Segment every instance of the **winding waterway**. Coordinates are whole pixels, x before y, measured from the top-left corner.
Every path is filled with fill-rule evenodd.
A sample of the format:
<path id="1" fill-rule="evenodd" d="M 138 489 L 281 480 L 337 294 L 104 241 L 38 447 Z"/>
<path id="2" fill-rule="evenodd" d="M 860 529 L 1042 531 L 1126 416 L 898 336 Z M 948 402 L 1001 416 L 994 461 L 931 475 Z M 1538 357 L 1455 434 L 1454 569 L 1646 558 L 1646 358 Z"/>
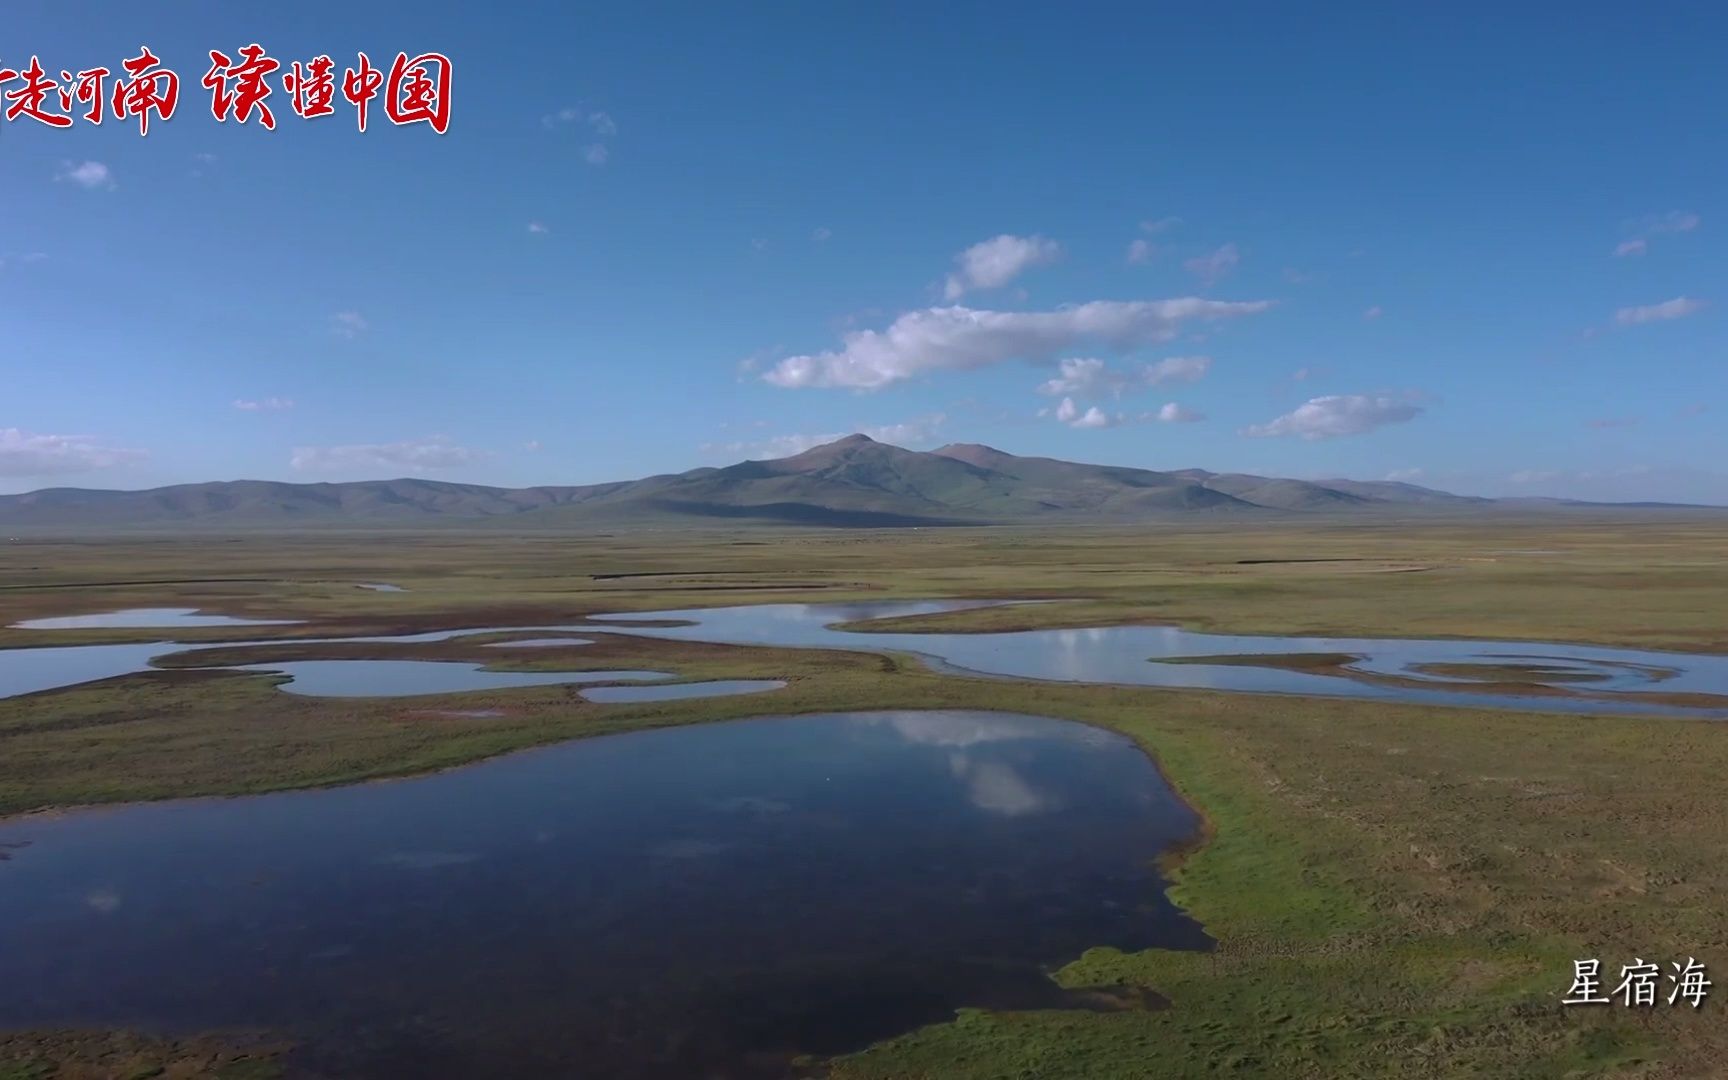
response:
<path id="1" fill-rule="evenodd" d="M 336 641 L 396 644 L 443 642 L 474 634 L 614 631 L 638 635 L 719 643 L 912 652 L 951 670 L 1001 677 L 1373 699 L 1427 704 L 1728 719 L 1728 656 L 1536 642 L 1213 635 L 1166 626 L 1129 626 L 988 633 L 861 632 L 834 628 L 836 624 L 945 612 L 986 605 L 989 601 L 871 601 L 846 604 L 774 604 L 601 615 L 580 623 L 553 626 L 483 627 L 405 635 L 298 641 L 299 645 Z M 406 695 L 591 681 L 596 673 L 496 672 L 449 662 L 350 659 L 299 662 L 325 689 L 285 684 L 291 692 Z M 151 658 L 190 647 L 164 642 L 0 650 L 0 698 L 149 669 Z M 247 621 L 156 609 L 20 623 L 21 628 L 245 625 Z M 1204 658 L 1297 657 L 1310 654 L 1343 656 L 1349 662 L 1333 673 L 1245 663 L 1206 663 Z M 1469 675 L 1446 670 L 1458 665 L 1481 669 L 1520 668 L 1525 681 L 1548 696 L 1495 691 Z M 1721 696 L 1724 703 L 1675 701 L 1675 695 Z M 294 672 L 294 663 L 272 663 L 247 669 Z M 544 647 L 539 640 L 499 643 L 497 647 Z M 221 642 L 228 649 L 277 642 Z M 674 626 L 643 626 L 644 621 L 677 622 Z M 618 673 L 617 679 L 643 678 L 643 673 Z"/>

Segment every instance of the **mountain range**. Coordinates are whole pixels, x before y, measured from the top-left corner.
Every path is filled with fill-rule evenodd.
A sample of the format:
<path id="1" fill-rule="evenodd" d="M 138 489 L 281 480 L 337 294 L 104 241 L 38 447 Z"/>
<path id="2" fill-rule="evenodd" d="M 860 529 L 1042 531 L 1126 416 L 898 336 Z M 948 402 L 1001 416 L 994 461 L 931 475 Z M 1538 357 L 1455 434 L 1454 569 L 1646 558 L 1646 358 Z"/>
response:
<path id="1" fill-rule="evenodd" d="M 0 497 L 0 525 L 90 528 L 192 524 L 259 526 L 505 521 L 524 526 L 567 527 L 717 523 L 877 527 L 996 524 L 1124 523 L 1191 515 L 1330 515 L 1392 511 L 1433 512 L 1601 505 L 1549 500 L 1499 500 L 1462 496 L 1399 482 L 1285 479 L 1191 469 L 1163 471 L 1017 456 L 980 444 L 953 444 L 928 452 L 906 450 L 857 434 L 786 457 L 594 485 L 505 488 L 414 479 L 328 483 L 221 481 L 132 491 L 58 488 Z"/>

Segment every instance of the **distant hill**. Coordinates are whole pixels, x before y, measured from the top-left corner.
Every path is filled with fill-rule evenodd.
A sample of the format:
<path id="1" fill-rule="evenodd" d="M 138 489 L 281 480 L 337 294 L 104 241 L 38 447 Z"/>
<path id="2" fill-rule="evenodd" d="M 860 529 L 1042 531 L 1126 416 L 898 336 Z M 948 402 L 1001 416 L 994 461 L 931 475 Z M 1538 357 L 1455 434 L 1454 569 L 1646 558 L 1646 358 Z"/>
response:
<path id="1" fill-rule="evenodd" d="M 854 435 L 788 457 L 596 485 L 502 488 L 416 479 L 304 484 L 262 481 L 211 482 L 134 491 L 58 488 L 0 497 L 0 526 L 100 528 L 189 524 L 268 526 L 504 521 L 527 527 L 595 527 L 715 522 L 866 527 L 1025 523 L 1130 522 L 1193 515 L 1347 515 L 1388 511 L 1485 511 L 1508 507 L 1558 509 L 1594 505 L 1556 500 L 1497 500 L 1460 496 L 1405 483 L 1340 480 L 1308 481 L 1196 470 L 1160 471 L 1017 456 L 979 444 L 956 444 L 918 453 Z"/>

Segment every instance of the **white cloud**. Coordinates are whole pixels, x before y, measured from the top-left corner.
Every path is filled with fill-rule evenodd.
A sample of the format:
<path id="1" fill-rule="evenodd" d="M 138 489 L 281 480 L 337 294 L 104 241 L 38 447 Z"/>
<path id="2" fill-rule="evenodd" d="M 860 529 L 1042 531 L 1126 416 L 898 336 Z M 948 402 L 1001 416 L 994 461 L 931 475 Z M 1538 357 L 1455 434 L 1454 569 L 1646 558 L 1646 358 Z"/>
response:
<path id="1" fill-rule="evenodd" d="M 1656 304 L 1617 309 L 1614 320 L 1617 325 L 1626 326 L 1678 319 L 1697 313 L 1707 305 L 1704 301 L 1686 297 L 1679 297 Z"/>
<path id="2" fill-rule="evenodd" d="M 579 106 L 567 106 L 541 118 L 542 125 L 548 129 L 564 127 L 587 128 L 595 140 L 581 147 L 581 153 L 584 160 L 596 166 L 605 164 L 610 157 L 610 149 L 604 140 L 616 135 L 619 126 L 608 113 Z"/>
<path id="3" fill-rule="evenodd" d="M 757 237 L 751 239 L 750 244 L 753 250 L 758 252 L 765 251 L 770 247 L 770 242 L 765 238 Z"/>
<path id="4" fill-rule="evenodd" d="M 1163 359 L 1145 366 L 1148 385 L 1157 385 L 1167 382 L 1180 382 L 1191 383 L 1199 381 L 1209 370 L 1213 360 L 1207 356 L 1183 356 Z"/>
<path id="5" fill-rule="evenodd" d="M 1211 253 L 1185 261 L 1184 267 L 1204 284 L 1209 286 L 1214 284 L 1232 271 L 1240 261 L 1238 250 L 1233 243 L 1226 243 Z"/>
<path id="6" fill-rule="evenodd" d="M 543 443 L 537 439 L 530 439 L 523 443 L 523 449 L 530 452 L 537 452 L 543 449 Z"/>
<path id="7" fill-rule="evenodd" d="M 332 332 L 341 337 L 354 340 L 369 329 L 369 323 L 360 313 L 352 311 L 335 313 L 331 318 Z"/>
<path id="8" fill-rule="evenodd" d="M 971 309 L 959 306 L 925 309 L 904 314 L 883 331 L 865 330 L 845 333 L 841 349 L 781 359 L 762 376 L 768 383 L 787 388 L 830 387 L 873 389 L 940 370 L 971 370 L 1011 360 L 1046 361 L 1084 341 L 1096 340 L 1118 350 L 1172 340 L 1187 322 L 1227 319 L 1263 312 L 1272 306 L 1270 301 L 1228 302 L 1191 297 L 1149 301 L 1097 301 L 1045 312 L 1003 312 Z"/>
<path id="9" fill-rule="evenodd" d="M 457 445 L 446 436 L 432 436 L 427 438 L 386 444 L 365 444 L 294 448 L 289 462 L 295 470 L 318 472 L 347 472 L 398 469 L 439 469 L 459 467 L 478 463 L 490 457 L 488 452 Z"/>
<path id="10" fill-rule="evenodd" d="M 526 227 L 528 234 L 539 235 L 548 235 L 551 231 L 547 225 L 539 221 L 530 221 Z"/>
<path id="11" fill-rule="evenodd" d="M 1182 219 L 1178 217 L 1171 216 L 1157 219 L 1142 220 L 1139 224 L 1139 229 L 1150 235 L 1158 235 L 1180 224 Z"/>
<path id="12" fill-rule="evenodd" d="M 1630 224 L 1636 233 L 1647 236 L 1683 233 L 1693 231 L 1701 225 L 1701 217 L 1696 213 L 1680 211 L 1671 211 L 1664 214 L 1652 215 Z"/>
<path id="13" fill-rule="evenodd" d="M 1393 482 L 1413 482 L 1425 477 L 1425 470 L 1420 467 L 1391 470 L 1385 476 L 1385 480 Z"/>
<path id="14" fill-rule="evenodd" d="M 1162 423 L 1185 423 L 1198 422 L 1205 419 L 1204 414 L 1186 408 L 1175 402 L 1169 402 L 1164 405 L 1155 413 L 1147 414 L 1147 418 Z"/>
<path id="15" fill-rule="evenodd" d="M 946 279 L 943 296 L 950 301 L 956 301 L 969 290 L 997 288 L 1005 285 L 1027 269 L 1054 261 L 1062 254 L 1058 243 L 1039 236 L 1023 237 L 1004 234 L 971 246 L 954 258 L 959 268 Z"/>
<path id="16" fill-rule="evenodd" d="M 1147 240 L 1143 238 L 1135 238 L 1128 246 L 1125 257 L 1127 262 L 1131 264 L 1142 264 L 1150 260 L 1155 252 L 1154 246 Z"/>
<path id="17" fill-rule="evenodd" d="M 814 242 L 821 243 L 830 239 L 832 235 L 832 230 L 826 227 L 819 227 L 812 232 L 812 239 Z"/>
<path id="18" fill-rule="evenodd" d="M 1368 308 L 1362 313 L 1362 319 L 1369 321 L 1378 319 L 1383 315 L 1383 310 L 1380 306 L 1376 305 Z"/>
<path id="19" fill-rule="evenodd" d="M 1133 418 L 1121 412 L 1110 413 L 1095 405 L 1082 409 L 1071 397 L 1065 397 L 1053 410 L 1042 409 L 1036 414 L 1040 417 L 1051 416 L 1058 422 L 1077 429 L 1101 429 L 1118 427 L 1134 423 L 1189 423 L 1204 420 L 1205 416 L 1172 401 L 1153 411 L 1142 413 Z"/>
<path id="20" fill-rule="evenodd" d="M 1101 429 L 1115 426 L 1124 420 L 1120 415 L 1112 416 L 1095 405 L 1082 412 L 1071 398 L 1064 398 L 1055 411 L 1055 418 L 1060 422 L 1077 429 Z"/>
<path id="21" fill-rule="evenodd" d="M 232 407 L 238 410 L 251 412 L 274 411 L 280 411 L 292 409 L 296 403 L 291 399 L 274 397 L 259 399 L 237 399 L 232 402 Z"/>
<path id="22" fill-rule="evenodd" d="M 1675 235 L 1693 231 L 1701 225 L 1702 218 L 1696 213 L 1681 211 L 1671 211 L 1666 213 L 1651 215 L 1625 223 L 1624 228 L 1629 237 L 1616 246 L 1614 253 L 1615 257 L 1641 256 L 1647 253 L 1651 238 L 1664 235 Z"/>
<path id="23" fill-rule="evenodd" d="M 1424 410 L 1404 397 L 1386 394 L 1359 395 L 1331 395 L 1313 398 L 1296 409 L 1265 424 L 1245 428 L 1243 434 L 1254 437 L 1294 436 L 1306 440 L 1316 440 L 1367 433 L 1386 425 L 1410 421 Z"/>
<path id="24" fill-rule="evenodd" d="M 947 419 L 944 413 L 931 413 L 904 422 L 882 425 L 864 425 L 850 431 L 815 434 L 786 434 L 755 441 L 709 444 L 702 447 L 704 452 L 737 455 L 759 460 L 789 457 L 818 446 L 833 442 L 855 432 L 863 434 L 876 441 L 902 447 L 917 447 L 934 442 Z M 765 426 L 763 422 L 757 422 L 756 427 Z"/>
<path id="25" fill-rule="evenodd" d="M 616 122 L 607 112 L 597 110 L 590 111 L 580 106 L 567 106 L 541 118 L 542 125 L 549 129 L 563 126 L 584 125 L 591 129 L 597 137 L 608 137 L 615 135 L 618 129 Z"/>
<path id="26" fill-rule="evenodd" d="M 1168 382 L 1196 382 L 1205 375 L 1213 361 L 1208 356 L 1186 356 L 1169 358 L 1151 363 L 1144 363 L 1129 372 L 1111 369 L 1104 360 L 1095 358 L 1065 358 L 1059 361 L 1059 376 L 1040 385 L 1038 391 L 1046 396 L 1075 395 L 1085 398 L 1113 397 L 1120 398 L 1123 394 Z"/>
<path id="27" fill-rule="evenodd" d="M 121 466 L 142 460 L 148 456 L 144 451 L 106 446 L 93 436 L 40 434 L 28 433 L 16 428 L 0 429 L 0 477 L 34 477 L 80 473 Z"/>
<path id="28" fill-rule="evenodd" d="M 107 165 L 94 161 L 84 161 L 80 163 L 65 162 L 55 179 L 69 181 L 90 190 L 109 189 L 115 187 L 111 171 Z"/>
<path id="29" fill-rule="evenodd" d="M 1294 371 L 1290 377 L 1291 381 L 1300 382 L 1308 381 L 1318 375 L 1318 371 L 1310 367 L 1304 367 Z"/>
<path id="30" fill-rule="evenodd" d="M 1059 376 L 1044 382 L 1037 391 L 1048 396 L 1079 394 L 1084 397 L 1119 396 L 1133 385 L 1135 380 L 1131 374 L 1110 369 L 1104 360 L 1093 358 L 1065 358 L 1059 361 Z"/>

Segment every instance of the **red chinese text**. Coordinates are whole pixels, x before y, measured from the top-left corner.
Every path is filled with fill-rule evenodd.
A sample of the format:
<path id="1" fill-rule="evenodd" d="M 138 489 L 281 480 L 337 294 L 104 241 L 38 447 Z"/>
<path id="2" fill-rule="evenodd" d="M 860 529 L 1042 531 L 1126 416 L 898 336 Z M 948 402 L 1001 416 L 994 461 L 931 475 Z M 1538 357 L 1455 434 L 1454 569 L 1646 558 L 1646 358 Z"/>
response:
<path id="1" fill-rule="evenodd" d="M 264 129 L 275 130 L 277 118 L 269 100 L 278 86 L 294 115 L 306 120 L 336 114 L 342 100 L 354 107 L 358 131 L 366 132 L 375 99 L 395 126 L 424 123 L 440 135 L 448 130 L 451 114 L 453 65 L 446 53 L 428 52 L 413 56 L 399 51 L 386 69 L 375 66 L 365 52 L 359 52 L 355 66 L 340 68 L 328 53 L 285 64 L 269 56 L 259 43 L 239 47 L 233 56 L 219 49 L 208 50 L 210 63 L 199 84 L 211 92 L 211 115 L 219 122 L 250 123 L 254 118 Z M 78 119 L 100 126 L 108 115 L 119 121 L 136 119 L 140 136 L 148 134 L 152 124 L 172 120 L 180 100 L 180 76 L 146 46 L 141 46 L 137 55 L 122 60 L 117 71 L 105 66 L 60 70 L 55 80 L 35 54 L 23 66 L 0 66 L 0 118 L 7 122 L 29 120 L 57 130 L 73 126 Z"/>

